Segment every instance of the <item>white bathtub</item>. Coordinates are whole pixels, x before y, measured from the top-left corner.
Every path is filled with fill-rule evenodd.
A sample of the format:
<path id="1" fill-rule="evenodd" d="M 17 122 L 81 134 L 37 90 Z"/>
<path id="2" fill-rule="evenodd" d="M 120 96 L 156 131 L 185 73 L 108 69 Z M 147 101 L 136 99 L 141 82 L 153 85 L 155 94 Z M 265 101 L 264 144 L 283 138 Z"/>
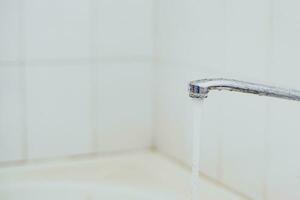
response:
<path id="1" fill-rule="evenodd" d="M 43 163 L 39 162 L 17 167 L 6 167 L 0 169 L 0 200 L 186 200 L 190 199 L 191 194 L 190 173 L 188 169 L 179 165 L 163 156 L 157 153 L 147 151 L 145 152 L 118 155 L 93 157 Z M 210 200 L 241 200 L 242 198 L 232 193 L 205 180 L 202 180 L 200 191 L 201 199 Z"/>

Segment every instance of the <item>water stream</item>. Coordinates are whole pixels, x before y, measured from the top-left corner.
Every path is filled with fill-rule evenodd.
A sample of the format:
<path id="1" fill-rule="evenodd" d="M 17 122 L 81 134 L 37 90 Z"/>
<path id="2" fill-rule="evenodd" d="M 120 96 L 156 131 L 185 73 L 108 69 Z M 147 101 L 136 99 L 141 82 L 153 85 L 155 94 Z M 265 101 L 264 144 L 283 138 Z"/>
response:
<path id="1" fill-rule="evenodd" d="M 193 122 L 193 142 L 192 163 L 192 200 L 199 200 L 200 196 L 200 190 L 199 192 L 200 184 L 199 176 L 200 164 L 200 155 L 201 149 L 200 151 L 201 143 L 200 145 L 201 139 L 201 135 L 202 131 L 201 128 L 203 116 L 203 100 L 195 99 L 194 98 L 192 104 Z"/>

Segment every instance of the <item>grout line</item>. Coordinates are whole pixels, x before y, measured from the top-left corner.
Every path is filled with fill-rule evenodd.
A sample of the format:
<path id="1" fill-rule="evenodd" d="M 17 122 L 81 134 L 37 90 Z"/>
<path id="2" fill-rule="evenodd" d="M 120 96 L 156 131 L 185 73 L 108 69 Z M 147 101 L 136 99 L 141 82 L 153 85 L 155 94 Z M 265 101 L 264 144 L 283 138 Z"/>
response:
<path id="1" fill-rule="evenodd" d="M 17 66 L 21 64 L 19 63 L 25 63 L 33 67 L 41 67 L 49 65 L 73 65 L 77 66 L 80 65 L 99 64 L 104 64 L 125 63 L 137 63 L 142 62 L 140 63 L 150 62 L 152 63 L 154 58 L 151 56 L 105 56 L 99 57 L 98 55 L 98 58 L 91 58 L 71 59 L 73 58 L 67 59 L 31 59 L 29 60 L 21 59 L 9 61 L 0 61 L 0 67 L 13 66 Z"/>
<path id="2" fill-rule="evenodd" d="M 160 19 L 159 21 L 160 1 L 158 0 L 153 0 L 152 3 L 152 12 L 153 14 L 152 19 L 153 39 L 153 55 L 151 59 L 152 61 L 152 83 L 153 89 L 152 87 L 153 101 L 153 107 L 154 107 L 153 111 L 153 115 L 152 120 L 153 118 L 152 127 L 152 139 L 151 144 L 152 142 L 152 148 L 155 149 L 157 148 L 157 140 L 156 136 L 158 133 L 158 114 L 157 110 L 158 108 L 159 88 L 159 80 L 158 76 L 159 72 L 159 67 L 161 63 L 160 61 L 159 50 L 159 25 Z"/>
<path id="3" fill-rule="evenodd" d="M 229 46 L 228 39 L 229 38 L 228 27 L 228 4 L 227 0 L 223 0 L 224 13 L 224 38 L 225 42 L 224 51 L 224 59 L 225 57 L 224 64 L 225 72 L 228 72 L 228 67 L 229 63 L 228 58 L 228 50 Z M 217 173 L 216 173 L 218 178 L 221 182 L 224 181 L 224 168 L 223 164 L 224 160 L 223 158 L 224 140 L 224 132 L 222 131 L 219 132 L 218 149 L 218 160 Z M 221 112 L 219 113 L 223 113 L 223 107 L 221 106 L 219 106 L 219 108 Z"/>
<path id="4" fill-rule="evenodd" d="M 96 43 L 97 42 L 96 37 L 98 22 L 97 24 L 97 19 L 98 5 L 96 0 L 90 0 L 90 39 L 89 37 L 90 43 L 90 57 L 89 61 L 90 69 L 90 75 L 91 97 L 91 140 L 92 138 L 91 145 L 91 151 L 95 153 L 97 152 L 98 148 L 98 140 L 99 140 L 97 132 L 98 132 L 97 122 L 99 121 L 98 118 L 98 110 L 99 112 L 98 105 L 98 86 L 97 88 L 98 80 L 98 70 L 97 63 L 95 63 L 98 53 L 98 51 Z"/>
<path id="5" fill-rule="evenodd" d="M 269 138 L 270 128 L 270 101 L 268 100 L 266 100 L 266 105 L 265 109 L 266 111 L 264 131 L 264 163 L 263 170 L 262 189 L 262 198 L 265 200 L 269 199 L 268 198 L 268 177 L 270 166 L 270 159 L 269 161 L 270 152 L 269 154 L 270 149 L 269 142 L 270 136 Z"/>
<path id="6" fill-rule="evenodd" d="M 22 111 L 22 158 L 26 161 L 28 158 L 28 133 L 27 114 L 27 103 L 26 99 L 27 99 L 26 78 L 26 61 L 25 63 L 26 57 L 25 59 L 26 55 L 25 53 L 26 49 L 26 39 L 24 38 L 25 34 L 25 28 L 26 24 L 25 19 L 26 21 L 25 14 L 25 1 L 19 0 L 18 3 L 19 14 L 18 15 L 19 19 L 18 20 L 19 25 L 18 36 L 18 61 L 17 61 L 20 68 L 20 81 L 21 103 L 23 108 Z"/>
<path id="7" fill-rule="evenodd" d="M 152 105 L 154 109 L 153 108 L 152 115 L 152 130 L 151 141 L 151 145 L 153 149 L 156 149 L 157 141 L 156 143 L 157 125 L 157 109 L 158 101 L 157 97 L 158 97 L 157 93 L 158 93 L 157 89 L 158 81 L 157 77 L 158 71 L 158 59 L 157 61 L 158 55 L 158 25 L 159 19 L 158 15 L 159 11 L 159 4 L 158 0 L 153 0 L 152 3 L 152 15 L 153 13 L 152 20 L 152 25 L 153 31 L 152 36 L 153 42 L 153 46 L 152 71 L 152 95 L 153 93 L 152 101 L 153 101 Z"/>
<path id="8" fill-rule="evenodd" d="M 92 152 L 97 152 L 99 148 L 99 143 L 98 145 L 99 140 L 98 135 L 98 122 L 99 117 L 98 101 L 98 86 L 97 88 L 98 80 L 98 69 L 95 65 L 91 64 L 90 66 L 91 78 L 91 121 L 91 133 L 92 135 L 91 140 L 92 138 L 91 145 L 92 145 L 91 148 Z"/>
<path id="9" fill-rule="evenodd" d="M 8 169 L 14 167 L 23 167 L 43 165 L 45 164 L 61 162 L 67 162 L 78 161 L 89 160 L 93 159 L 109 157 L 114 156 L 120 156 L 130 154 L 137 154 L 145 152 L 156 153 L 156 151 L 151 149 L 152 148 L 137 148 L 135 149 L 120 150 L 105 152 L 101 152 L 97 154 L 91 153 L 84 153 L 73 155 L 68 155 L 51 157 L 33 158 L 25 162 L 23 161 L 13 161 L 3 162 L 5 163 L 0 162 L 0 170 L 3 170 Z"/>
<path id="10" fill-rule="evenodd" d="M 18 58 L 15 60 L 0 60 L 0 67 L 5 67 L 9 66 L 9 67 L 13 66 L 18 67 L 20 66 L 20 62 Z M 18 37 L 20 37 L 19 35 Z"/>
<path id="11" fill-rule="evenodd" d="M 217 143 L 218 141 L 218 151 L 217 166 L 217 170 L 216 174 L 219 180 L 220 178 L 221 182 L 224 178 L 223 163 L 224 162 L 223 153 L 222 151 L 224 147 L 224 134 L 222 129 L 221 127 L 221 131 L 218 133 L 219 137 Z M 217 105 L 220 112 L 220 113 L 224 113 L 223 107 L 219 104 Z"/>
<path id="12" fill-rule="evenodd" d="M 20 84 L 21 96 L 21 102 L 23 110 L 22 111 L 22 158 L 25 160 L 29 159 L 28 158 L 28 124 L 27 115 L 28 111 L 27 106 L 27 98 L 26 73 L 26 69 L 25 65 L 21 65 L 20 68 L 20 80 L 21 86 Z"/>
<path id="13" fill-rule="evenodd" d="M 268 175 L 270 167 L 270 146 L 269 142 L 270 136 L 269 137 L 270 129 L 270 108 L 271 110 L 270 100 L 266 100 L 266 119 L 264 134 L 264 165 L 263 178 L 263 182 L 262 195 L 264 200 L 268 200 Z M 267 43 L 267 55 L 265 72 L 266 78 L 268 81 L 272 81 L 269 79 L 271 79 L 270 75 L 271 71 L 270 70 L 273 63 L 273 55 L 274 37 L 273 33 L 274 29 L 274 1 L 272 0 L 268 0 L 268 6 L 269 10 L 267 11 L 269 14 L 268 26 Z"/>
<path id="14" fill-rule="evenodd" d="M 160 7 L 159 4 L 159 0 L 152 0 L 152 14 L 153 12 L 152 21 L 152 27 L 153 31 L 152 35 L 153 43 L 153 57 L 154 63 L 157 63 L 159 55 L 159 21 L 159 11 Z"/>

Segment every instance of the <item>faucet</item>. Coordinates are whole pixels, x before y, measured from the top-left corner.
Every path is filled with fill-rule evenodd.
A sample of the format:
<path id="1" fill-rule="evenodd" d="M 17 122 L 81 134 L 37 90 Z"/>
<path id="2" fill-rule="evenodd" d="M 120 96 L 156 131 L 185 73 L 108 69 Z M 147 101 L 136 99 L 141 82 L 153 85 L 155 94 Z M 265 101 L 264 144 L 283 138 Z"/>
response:
<path id="1" fill-rule="evenodd" d="M 189 96 L 192 98 L 202 99 L 207 98 L 208 94 L 211 90 L 224 90 L 240 92 L 245 93 L 249 93 L 258 95 L 263 96 L 267 96 L 285 99 L 291 100 L 300 101 L 300 91 L 298 90 L 287 89 L 271 86 L 266 85 L 247 82 L 230 79 L 217 78 L 215 79 L 204 79 L 192 81 L 189 84 Z"/>

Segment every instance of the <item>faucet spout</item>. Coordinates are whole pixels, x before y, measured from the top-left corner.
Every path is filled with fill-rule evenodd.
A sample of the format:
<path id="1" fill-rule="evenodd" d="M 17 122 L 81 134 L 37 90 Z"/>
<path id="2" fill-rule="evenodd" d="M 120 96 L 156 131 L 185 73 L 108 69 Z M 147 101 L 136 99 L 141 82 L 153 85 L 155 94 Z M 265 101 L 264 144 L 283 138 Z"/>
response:
<path id="1" fill-rule="evenodd" d="M 189 97 L 194 98 L 203 99 L 207 97 L 209 92 L 212 90 L 223 90 L 234 91 L 238 92 L 254 94 L 262 96 L 267 96 L 285 99 L 291 100 L 300 101 L 300 90 L 295 90 L 282 88 L 271 86 L 266 85 L 247 82 L 230 79 L 216 78 L 218 79 L 204 79 L 192 81 L 189 84 Z"/>

